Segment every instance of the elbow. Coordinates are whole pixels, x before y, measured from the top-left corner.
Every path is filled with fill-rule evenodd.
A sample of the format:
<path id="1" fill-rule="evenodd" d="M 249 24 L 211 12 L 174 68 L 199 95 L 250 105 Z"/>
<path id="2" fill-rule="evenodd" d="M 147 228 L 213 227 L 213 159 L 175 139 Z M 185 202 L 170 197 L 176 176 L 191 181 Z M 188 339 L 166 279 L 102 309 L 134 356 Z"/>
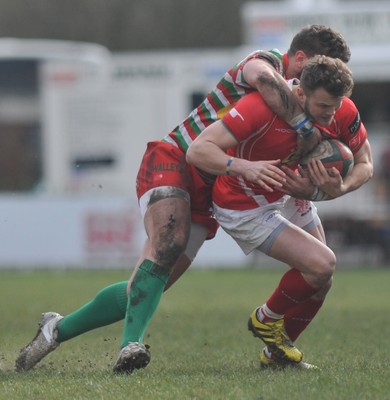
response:
<path id="1" fill-rule="evenodd" d="M 264 61 L 260 60 L 250 60 L 244 67 L 243 71 L 244 79 L 254 88 L 258 90 L 265 87 L 265 86 L 274 85 L 277 78 L 275 76 L 276 72 L 269 64 Z"/>
<path id="2" fill-rule="evenodd" d="M 371 164 L 371 168 L 369 170 L 369 181 L 372 177 L 373 179 L 374 173 L 374 167 L 372 163 Z"/>
<path id="3" fill-rule="evenodd" d="M 373 178 L 374 174 L 374 167 L 372 163 L 366 163 L 365 166 L 365 176 L 364 183 L 368 182 L 369 181 Z"/>
<path id="4" fill-rule="evenodd" d="M 365 165 L 367 180 L 368 181 L 373 178 L 374 174 L 374 166 L 372 158 L 368 159 L 370 160 L 366 160 Z"/>

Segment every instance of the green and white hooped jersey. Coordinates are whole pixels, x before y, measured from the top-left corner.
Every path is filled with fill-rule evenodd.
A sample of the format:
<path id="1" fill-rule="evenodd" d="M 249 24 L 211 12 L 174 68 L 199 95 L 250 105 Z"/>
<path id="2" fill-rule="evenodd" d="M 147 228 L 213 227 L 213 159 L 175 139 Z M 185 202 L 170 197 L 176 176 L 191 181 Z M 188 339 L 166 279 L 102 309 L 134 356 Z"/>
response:
<path id="1" fill-rule="evenodd" d="M 284 76 L 286 67 L 283 57 L 279 50 L 274 49 L 270 51 L 257 50 L 250 54 L 226 73 L 211 92 L 210 91 L 204 101 L 195 109 L 177 126 L 166 136 L 161 140 L 171 143 L 186 152 L 189 146 L 203 130 L 214 122 L 222 118 L 222 116 L 230 110 L 241 97 L 255 90 L 245 81 L 242 71 L 244 66 L 248 61 L 256 58 L 265 60 L 271 64 L 277 72 Z"/>

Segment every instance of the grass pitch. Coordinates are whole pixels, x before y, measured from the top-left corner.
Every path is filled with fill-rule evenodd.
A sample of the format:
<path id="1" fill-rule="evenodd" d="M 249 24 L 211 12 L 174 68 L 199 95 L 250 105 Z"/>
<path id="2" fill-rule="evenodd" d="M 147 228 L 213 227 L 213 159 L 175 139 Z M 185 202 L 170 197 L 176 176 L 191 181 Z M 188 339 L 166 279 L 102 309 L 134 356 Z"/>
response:
<path id="1" fill-rule="evenodd" d="M 381 400 L 390 399 L 390 268 L 372 269 L 341 270 L 336 273 L 333 287 L 323 308 L 315 320 L 298 340 L 297 345 L 304 351 L 306 360 L 319 366 L 321 371 L 272 371 L 259 369 L 258 352 L 264 346 L 246 330 L 247 319 L 253 308 L 266 299 L 281 277 L 283 270 L 194 270 L 187 272 L 181 280 L 165 294 L 159 309 L 148 331 L 147 343 L 151 344 L 152 362 L 148 367 L 128 376 L 116 376 L 112 374 L 112 366 L 118 353 L 122 327 L 119 323 L 90 332 L 64 343 L 31 371 L 24 373 L 13 372 L 14 363 L 20 348 L 34 336 L 41 312 L 56 311 L 65 315 L 90 300 L 99 289 L 114 282 L 127 279 L 129 273 L 124 271 L 1 271 L 0 378 L 1 385 L 0 399 L 46 399 L 51 400 L 76 399 L 135 399 L 250 400 L 299 400 L 344 400 Z"/>

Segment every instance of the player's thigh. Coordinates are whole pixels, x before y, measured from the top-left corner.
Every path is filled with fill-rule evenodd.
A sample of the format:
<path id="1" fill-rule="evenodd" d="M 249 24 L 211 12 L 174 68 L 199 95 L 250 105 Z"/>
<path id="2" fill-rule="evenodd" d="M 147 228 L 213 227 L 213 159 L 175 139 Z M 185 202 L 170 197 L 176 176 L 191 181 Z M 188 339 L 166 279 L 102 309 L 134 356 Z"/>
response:
<path id="1" fill-rule="evenodd" d="M 319 240 L 324 243 L 326 243 L 324 230 L 315 205 L 313 202 L 307 200 L 297 199 L 291 197 L 286 203 L 284 208 L 282 214 L 288 221 L 306 231 Z"/>
<path id="2" fill-rule="evenodd" d="M 306 231 L 310 234 L 319 240 L 323 243 L 326 244 L 326 239 L 324 229 L 322 224 L 320 223 Z"/>
<path id="3" fill-rule="evenodd" d="M 272 257 L 278 260 L 294 267 L 304 273 L 331 273 L 334 268 L 335 260 L 334 253 L 321 241 L 302 229 L 292 224 L 288 224 L 280 231 L 278 235 L 274 240 L 268 254 Z"/>
<path id="4" fill-rule="evenodd" d="M 193 181 L 188 164 L 186 163 L 185 154 L 182 150 L 168 143 L 160 141 L 149 142 L 141 163 L 137 176 L 136 184 L 137 196 L 140 202 L 141 210 L 146 207 L 163 198 L 170 196 L 180 196 L 179 192 L 177 193 L 172 193 L 166 188 L 172 188 L 172 192 L 177 188 L 185 192 L 188 199 L 190 195 L 190 191 L 193 185 Z M 148 192 L 150 196 L 145 196 Z"/>

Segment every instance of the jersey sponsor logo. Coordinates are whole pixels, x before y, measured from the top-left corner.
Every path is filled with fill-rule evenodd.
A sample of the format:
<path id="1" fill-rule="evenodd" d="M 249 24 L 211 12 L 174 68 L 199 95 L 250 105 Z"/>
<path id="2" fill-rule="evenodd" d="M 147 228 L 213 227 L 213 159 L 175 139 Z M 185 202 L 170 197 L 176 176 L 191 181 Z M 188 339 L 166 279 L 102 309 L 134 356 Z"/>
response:
<path id="1" fill-rule="evenodd" d="M 184 170 L 183 166 L 181 164 L 177 163 L 161 163 L 159 164 L 155 164 L 153 167 L 153 171 L 156 172 L 162 172 L 160 171 L 169 172 L 183 172 Z"/>
<path id="2" fill-rule="evenodd" d="M 234 108 L 232 109 L 231 109 L 229 113 L 232 117 L 233 118 L 237 117 L 241 118 L 242 121 L 244 121 L 244 119 L 242 115 Z"/>
<path id="3" fill-rule="evenodd" d="M 352 123 L 348 128 L 351 135 L 355 135 L 360 128 L 361 124 L 361 121 L 359 112 L 357 112 L 356 116 Z"/>
<path id="4" fill-rule="evenodd" d="M 275 128 L 275 131 L 282 133 L 294 133 L 296 132 L 292 129 L 284 128 Z"/>

